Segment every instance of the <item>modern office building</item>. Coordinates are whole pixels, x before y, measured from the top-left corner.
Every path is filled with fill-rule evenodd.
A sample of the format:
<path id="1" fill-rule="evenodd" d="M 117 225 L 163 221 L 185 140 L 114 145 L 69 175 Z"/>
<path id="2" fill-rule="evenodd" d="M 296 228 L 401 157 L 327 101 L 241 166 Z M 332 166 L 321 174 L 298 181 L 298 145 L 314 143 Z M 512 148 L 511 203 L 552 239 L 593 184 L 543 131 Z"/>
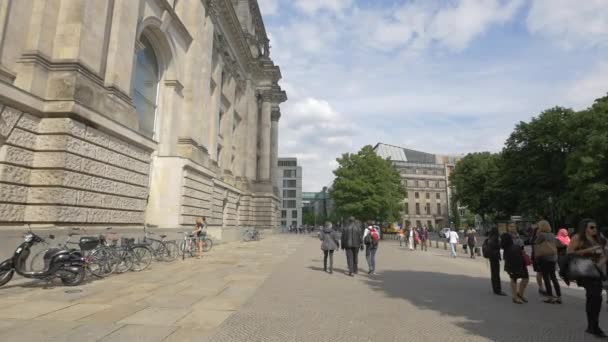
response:
<path id="1" fill-rule="evenodd" d="M 257 0 L 89 0 L 21 0 L 0 2 L 0 225 L 46 224 L 51 226 L 82 225 L 141 227 L 145 223 L 168 229 L 192 226 L 197 215 L 207 217 L 210 233 L 217 239 L 233 240 L 239 237 L 239 227 L 273 228 L 279 225 L 279 194 L 276 182 L 280 104 L 288 99 L 278 83 L 283 75 L 270 56 L 270 43 Z"/>
<path id="2" fill-rule="evenodd" d="M 392 161 L 401 174 L 402 183 L 406 189 L 406 197 L 403 204 L 403 215 L 402 222 L 405 226 L 409 223 L 415 226 L 426 226 L 430 228 L 439 228 L 450 227 L 450 201 L 451 191 L 449 181 L 449 176 L 453 170 L 457 158 L 448 156 L 432 154 L 386 144 L 378 143 L 374 148 L 375 152 L 383 158 L 387 158 Z"/>
<path id="3" fill-rule="evenodd" d="M 296 158 L 279 158 L 278 161 L 277 183 L 279 187 L 282 198 L 282 203 L 280 209 L 281 214 L 280 219 L 280 225 L 285 228 L 292 226 L 298 227 L 302 225 L 302 168 L 298 164 Z"/>

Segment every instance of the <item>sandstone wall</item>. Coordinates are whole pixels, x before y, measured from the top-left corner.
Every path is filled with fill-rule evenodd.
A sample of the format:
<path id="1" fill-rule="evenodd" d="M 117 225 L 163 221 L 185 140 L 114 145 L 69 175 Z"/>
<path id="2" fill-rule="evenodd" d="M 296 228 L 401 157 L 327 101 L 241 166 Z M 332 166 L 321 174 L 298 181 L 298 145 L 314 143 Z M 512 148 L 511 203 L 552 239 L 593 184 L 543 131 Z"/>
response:
<path id="1" fill-rule="evenodd" d="M 0 223 L 32 222 L 37 223 L 90 223 L 143 224 L 148 188 L 150 153 L 114 136 L 69 118 L 40 118 L 8 106 L 1 106 L 0 124 L 3 142 L 0 151 Z"/>

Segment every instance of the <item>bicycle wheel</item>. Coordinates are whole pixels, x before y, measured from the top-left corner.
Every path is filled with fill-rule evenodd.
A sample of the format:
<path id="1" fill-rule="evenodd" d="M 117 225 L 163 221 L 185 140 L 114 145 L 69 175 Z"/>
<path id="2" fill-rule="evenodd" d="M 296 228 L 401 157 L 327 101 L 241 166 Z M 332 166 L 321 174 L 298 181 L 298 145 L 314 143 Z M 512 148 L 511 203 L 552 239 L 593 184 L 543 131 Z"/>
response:
<path id="1" fill-rule="evenodd" d="M 188 248 L 188 244 L 187 244 L 186 240 L 182 240 L 180 243 L 179 248 L 180 251 L 182 256 L 182 260 L 185 260 L 185 256 L 187 251 L 185 250 Z"/>
<path id="2" fill-rule="evenodd" d="M 132 251 L 124 248 L 115 250 L 116 256 L 115 255 L 116 265 L 113 271 L 119 274 L 126 272 L 132 269 L 133 267 L 135 257 Z"/>
<path id="3" fill-rule="evenodd" d="M 211 250 L 213 246 L 213 241 L 211 239 L 207 238 L 206 237 L 203 241 L 203 246 L 202 248 L 203 252 L 207 252 Z"/>
<path id="4" fill-rule="evenodd" d="M 163 247 L 161 256 L 163 261 L 170 262 L 175 260 L 179 254 L 179 248 L 176 242 L 172 241 L 166 241 L 168 242 L 164 242 L 164 249 Z"/>
<path id="5" fill-rule="evenodd" d="M 105 247 L 99 247 L 92 251 L 90 255 L 86 259 L 88 269 L 91 274 L 97 277 L 102 278 L 107 276 L 113 272 L 112 257 L 112 253 Z"/>
<path id="6" fill-rule="evenodd" d="M 151 249 L 147 246 L 135 246 L 130 248 L 134 255 L 134 259 L 133 266 L 132 270 L 136 272 L 142 271 L 146 269 L 151 264 L 153 257 L 153 253 Z"/>
<path id="7" fill-rule="evenodd" d="M 152 251 L 156 260 L 159 261 L 164 261 L 163 256 L 165 252 L 165 248 L 164 244 L 157 240 L 148 240 L 148 245 Z"/>

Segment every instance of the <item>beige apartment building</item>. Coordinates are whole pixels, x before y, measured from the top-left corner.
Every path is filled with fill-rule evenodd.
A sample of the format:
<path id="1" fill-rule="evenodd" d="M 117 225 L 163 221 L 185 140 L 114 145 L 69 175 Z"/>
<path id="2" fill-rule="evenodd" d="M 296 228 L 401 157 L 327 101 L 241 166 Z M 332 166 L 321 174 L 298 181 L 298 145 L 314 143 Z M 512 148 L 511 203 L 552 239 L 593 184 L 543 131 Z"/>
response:
<path id="1" fill-rule="evenodd" d="M 0 224 L 10 226 L 32 223 L 56 226 L 142 226 L 145 222 L 163 228 L 176 228 L 193 224 L 196 216 L 207 216 L 211 233 L 218 239 L 236 239 L 239 227 L 278 227 L 280 195 L 276 187 L 279 105 L 288 99 L 278 84 L 282 74 L 270 57 L 270 46 L 257 0 L 2 0 L 0 8 Z"/>
<path id="2" fill-rule="evenodd" d="M 450 202 L 451 191 L 449 181 L 449 176 L 453 170 L 456 161 L 456 157 L 437 155 L 413 150 L 387 144 L 379 143 L 374 147 L 375 153 L 382 157 L 390 159 L 400 172 L 402 181 L 406 191 L 406 197 L 403 204 L 403 212 L 402 223 L 405 227 L 410 223 L 414 226 L 420 227 L 424 226 L 441 229 L 450 226 Z"/>

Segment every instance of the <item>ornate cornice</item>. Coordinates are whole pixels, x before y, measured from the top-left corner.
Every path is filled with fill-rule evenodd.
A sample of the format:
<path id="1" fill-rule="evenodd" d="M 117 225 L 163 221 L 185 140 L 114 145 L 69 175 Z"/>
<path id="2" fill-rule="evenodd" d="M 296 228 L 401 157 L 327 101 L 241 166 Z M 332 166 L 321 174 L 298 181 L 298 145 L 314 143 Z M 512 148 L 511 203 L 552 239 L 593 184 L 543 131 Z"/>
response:
<path id="1" fill-rule="evenodd" d="M 260 97 L 261 97 L 262 101 L 266 102 L 270 102 L 275 104 L 279 104 L 284 102 L 287 100 L 287 96 L 285 91 L 281 90 L 281 88 L 277 85 L 276 85 L 271 88 L 267 89 L 263 89 L 258 92 Z"/>
<path id="2" fill-rule="evenodd" d="M 224 40 L 214 41 L 214 45 L 225 43 L 223 46 L 218 46 L 217 49 L 228 49 L 237 61 L 239 66 L 244 72 L 246 79 L 253 78 L 257 80 L 269 80 L 275 84 L 281 77 L 280 68 L 273 63 L 266 50 L 266 55 L 262 55 L 258 58 L 254 58 L 250 48 L 249 41 L 250 39 L 244 31 L 235 11 L 231 0 L 203 0 L 206 8 L 206 12 L 211 18 L 214 23 L 215 30 Z M 255 29 L 262 33 L 262 37 L 256 37 L 259 43 L 268 44 L 268 40 L 259 9 L 256 1 L 249 1 L 253 16 L 258 18 Z"/>
<path id="3" fill-rule="evenodd" d="M 281 112 L 279 108 L 273 108 L 271 112 L 271 121 L 276 122 L 277 122 L 280 120 L 281 116 Z"/>

